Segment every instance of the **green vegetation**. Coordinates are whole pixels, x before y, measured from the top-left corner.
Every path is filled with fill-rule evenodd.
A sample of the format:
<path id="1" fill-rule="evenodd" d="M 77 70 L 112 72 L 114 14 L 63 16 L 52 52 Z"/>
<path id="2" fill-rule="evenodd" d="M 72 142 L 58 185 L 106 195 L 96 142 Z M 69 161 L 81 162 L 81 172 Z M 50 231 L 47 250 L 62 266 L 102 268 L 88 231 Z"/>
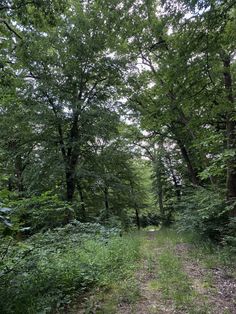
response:
<path id="1" fill-rule="evenodd" d="M 26 241 L 18 247 L 11 246 L 9 249 L 7 241 L 0 248 L 7 250 L 1 265 L 1 284 L 0 289 L 1 311 L 4 313 L 39 313 L 43 312 L 47 313 L 53 310 L 63 308 L 76 298 L 80 299 L 82 294 L 95 286 L 104 289 L 110 289 L 112 285 L 121 281 L 127 282 L 132 276 L 136 267 L 136 263 L 139 257 L 139 239 L 128 236 L 124 236 L 121 241 L 117 234 L 118 230 L 114 229 L 110 230 L 95 224 L 77 224 L 73 225 L 68 225 L 64 228 L 37 235 Z"/>
<path id="2" fill-rule="evenodd" d="M 219 313 L 230 313 L 232 306 L 226 295 L 236 299 L 234 280 L 235 268 L 232 263 L 236 250 L 236 83 L 236 0 L 1 0 L 0 9 L 0 311 L 4 313 L 47 313 L 79 311 L 81 306 L 89 313 L 116 313 L 118 308 L 123 312 L 146 313 L 145 305 L 153 313 L 158 312 L 175 311 L 203 313 L 209 311 L 215 302 Z M 221 305 L 216 302 L 216 295 L 204 286 L 212 287 L 224 297 Z M 188 271 L 194 258 L 193 277 Z M 136 266 L 140 269 L 141 282 L 137 275 Z M 147 273 L 153 277 L 150 283 L 146 279 Z M 230 271 L 233 279 L 226 281 Z M 220 281 L 226 293 L 220 289 Z"/>
<path id="3" fill-rule="evenodd" d="M 156 312 L 151 309 L 147 309 L 147 313 L 157 313 L 161 312 L 161 306 L 172 311 L 186 312 L 195 314 L 200 313 L 214 313 L 214 308 L 211 303 L 214 294 L 218 289 L 215 285 L 215 277 L 212 270 L 223 268 L 227 271 L 228 275 L 235 279 L 235 267 L 236 257 L 230 251 L 209 242 L 202 241 L 196 234 L 190 233 L 179 233 L 173 229 L 163 229 L 154 234 L 151 241 L 144 238 L 142 246 L 143 257 L 146 261 L 146 271 L 152 275 L 147 284 L 150 295 L 154 293 L 158 301 L 155 305 Z M 231 311 L 223 313 L 233 313 Z"/>

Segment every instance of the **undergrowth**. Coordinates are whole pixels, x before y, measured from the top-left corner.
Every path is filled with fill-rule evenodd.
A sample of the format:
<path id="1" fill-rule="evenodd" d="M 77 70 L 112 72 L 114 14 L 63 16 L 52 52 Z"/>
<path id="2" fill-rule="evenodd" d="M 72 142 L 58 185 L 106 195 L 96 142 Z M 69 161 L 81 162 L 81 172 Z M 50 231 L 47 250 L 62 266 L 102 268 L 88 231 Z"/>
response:
<path id="1" fill-rule="evenodd" d="M 121 281 L 130 277 L 134 271 L 135 263 L 139 256 L 139 241 L 138 237 L 133 238 L 127 235 L 121 238 L 115 233 L 105 236 L 93 233 L 89 236 L 89 234 L 77 233 L 66 230 L 58 230 L 44 234 L 38 234 L 30 240 L 20 244 L 21 249 L 15 245 L 14 249 L 10 250 L 1 263 L 0 302 L 1 313 L 5 314 L 12 313 L 17 314 L 26 313 L 52 313 L 57 309 L 63 310 L 64 307 L 69 305 L 73 300 L 78 299 L 87 291 L 95 287 L 108 288 L 116 281 Z M 64 239 L 60 244 L 60 238 L 63 233 Z M 20 251 L 24 245 L 22 255 Z"/>

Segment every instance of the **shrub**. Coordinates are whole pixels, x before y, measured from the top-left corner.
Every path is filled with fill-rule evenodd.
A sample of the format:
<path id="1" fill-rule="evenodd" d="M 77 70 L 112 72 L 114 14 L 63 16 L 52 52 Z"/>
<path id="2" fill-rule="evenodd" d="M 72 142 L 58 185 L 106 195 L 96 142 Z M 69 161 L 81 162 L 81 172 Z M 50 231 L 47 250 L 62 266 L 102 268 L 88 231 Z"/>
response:
<path id="1" fill-rule="evenodd" d="M 82 224 L 77 221 L 62 228 L 57 228 L 52 231 L 37 234 L 23 242 L 17 243 L 12 241 L 9 247 L 9 242 L 5 239 L 1 244 L 1 253 L 6 252 L 6 247 L 8 247 L 7 251 L 0 267 L 0 303 L 1 313 L 20 313 L 49 313 L 56 309 L 64 306 L 93 286 L 108 287 L 114 280 L 118 281 L 128 277 L 129 273 L 133 271 L 135 261 L 139 255 L 138 249 L 139 245 L 138 240 L 127 236 L 121 239 L 117 234 L 117 229 L 108 229 L 98 224 Z"/>
<path id="2" fill-rule="evenodd" d="M 147 213 L 146 215 L 142 215 L 140 218 L 140 223 L 143 228 L 144 228 L 151 225 L 154 226 L 159 226 L 161 222 L 161 218 L 160 215 L 155 214 L 151 213 Z"/>
<path id="3" fill-rule="evenodd" d="M 231 217 L 230 219 L 226 233 L 223 239 L 223 243 L 229 246 L 233 252 L 236 252 L 236 217 Z"/>
<path id="4" fill-rule="evenodd" d="M 71 220 L 75 218 L 75 214 L 73 208 L 67 203 L 59 199 L 58 196 L 46 193 L 40 196 L 34 196 L 30 198 L 26 198 L 21 200 L 13 201 L 9 202 L 9 206 L 14 209 L 11 215 L 13 219 L 19 223 L 22 229 L 28 230 L 28 234 L 33 234 L 37 232 L 42 231 L 65 225 Z"/>
<path id="5" fill-rule="evenodd" d="M 229 220 L 228 219 L 228 213 L 229 209 L 226 204 L 222 195 L 216 191 L 211 190 L 202 188 L 195 188 L 194 190 L 190 190 L 182 197 L 182 201 L 176 206 L 177 212 L 177 226 L 180 231 L 187 231 L 185 230 L 196 231 L 200 235 L 217 241 L 222 240 L 223 235 L 227 232 Z"/>

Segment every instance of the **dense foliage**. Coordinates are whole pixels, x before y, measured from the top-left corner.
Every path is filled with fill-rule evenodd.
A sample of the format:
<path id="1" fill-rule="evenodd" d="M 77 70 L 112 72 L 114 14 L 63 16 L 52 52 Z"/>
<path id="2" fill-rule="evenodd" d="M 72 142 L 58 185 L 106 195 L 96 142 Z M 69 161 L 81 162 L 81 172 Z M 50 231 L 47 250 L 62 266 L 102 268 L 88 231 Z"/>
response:
<path id="1" fill-rule="evenodd" d="M 131 240 L 119 242 L 119 235 L 135 226 L 140 229 L 149 225 L 169 225 L 176 222 L 180 230 L 194 230 L 203 237 L 234 248 L 236 244 L 236 119 L 235 115 L 236 37 L 236 8 L 234 0 L 173 0 L 123 0 L 70 0 L 35 1 L 3 0 L 0 5 L 0 207 L 0 238 L 1 242 L 0 263 L 0 306 L 4 313 L 27 313 L 46 312 L 72 299 L 72 295 L 98 282 L 102 286 L 110 268 L 112 273 L 126 265 L 126 259 L 136 259 L 137 248 Z M 130 245 L 130 253 L 124 249 Z"/>
<path id="2" fill-rule="evenodd" d="M 1 251 L 4 252 L 0 265 L 0 275 L 1 279 L 0 290 L 0 299 L 1 311 L 4 313 L 48 313 L 57 308 L 63 308 L 71 302 L 76 296 L 79 300 L 80 295 L 96 284 L 96 286 L 106 287 L 112 282 L 127 278 L 132 270 L 139 255 L 138 248 L 138 240 L 127 237 L 120 241 L 119 233 L 119 229 L 107 229 L 98 224 L 82 224 L 74 221 L 74 223 L 47 233 L 37 235 L 24 242 L 24 244 L 17 243 L 13 246 L 12 239 L 5 239 L 5 242 L 1 243 Z"/>

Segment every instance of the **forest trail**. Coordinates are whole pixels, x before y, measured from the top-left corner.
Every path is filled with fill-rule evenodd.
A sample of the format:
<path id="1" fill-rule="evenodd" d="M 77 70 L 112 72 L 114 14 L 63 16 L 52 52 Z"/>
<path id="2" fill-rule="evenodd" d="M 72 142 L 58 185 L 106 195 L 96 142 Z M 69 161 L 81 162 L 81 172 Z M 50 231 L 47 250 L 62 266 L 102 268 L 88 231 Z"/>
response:
<path id="1" fill-rule="evenodd" d="M 75 312 L 79 314 L 147 314 L 164 313 L 169 314 L 173 313 L 182 314 L 236 314 L 236 275 L 230 267 L 219 266 L 218 255 L 207 254 L 205 250 L 191 243 L 187 237 L 182 237 L 175 232 L 167 230 L 165 231 L 149 231 L 144 233 L 140 236 L 141 240 L 141 257 L 133 281 L 124 289 L 117 293 L 117 289 L 113 292 L 109 292 L 98 301 L 94 295 L 90 300 L 88 309 Z"/>
<path id="2" fill-rule="evenodd" d="M 147 232 L 142 244 L 142 265 L 137 274 L 137 278 L 140 289 L 140 299 L 135 304 L 131 305 L 123 304 L 116 313 L 124 314 L 181 313 L 202 314 L 206 313 L 223 314 L 236 314 L 236 278 L 230 273 L 230 269 L 214 267 L 210 264 L 208 268 L 204 267 L 197 255 L 199 251 L 195 249 L 193 245 L 174 233 L 167 231 L 167 235 L 157 232 Z"/>

